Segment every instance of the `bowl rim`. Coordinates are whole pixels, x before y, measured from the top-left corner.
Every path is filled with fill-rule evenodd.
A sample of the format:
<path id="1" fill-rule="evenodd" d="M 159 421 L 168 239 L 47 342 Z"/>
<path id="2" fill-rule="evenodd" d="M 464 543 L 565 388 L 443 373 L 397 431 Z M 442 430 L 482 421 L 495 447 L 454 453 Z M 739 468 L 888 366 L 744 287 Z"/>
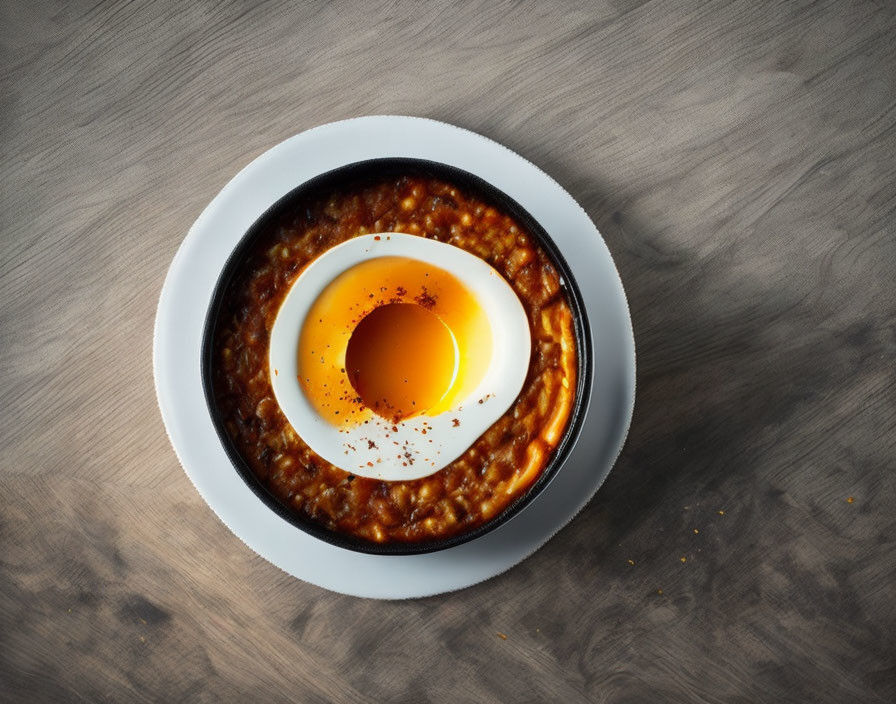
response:
<path id="1" fill-rule="evenodd" d="M 370 555 L 414 555 L 442 551 L 474 540 L 509 522 L 533 502 L 560 472 L 581 432 L 589 404 L 593 370 L 592 333 L 582 294 L 571 269 L 559 248 L 542 225 L 517 201 L 482 177 L 455 166 L 430 159 L 411 157 L 379 157 L 350 162 L 316 175 L 298 184 L 271 204 L 252 222 L 229 253 L 216 279 L 202 327 L 200 367 L 202 388 L 208 412 L 221 445 L 239 477 L 261 502 L 283 520 L 313 537 L 340 548 Z M 577 375 L 573 406 L 562 437 L 536 480 L 499 513 L 471 530 L 440 539 L 416 542 L 372 542 L 326 528 L 285 505 L 256 475 L 227 432 L 221 412 L 215 401 L 212 357 L 220 308 L 246 254 L 259 236 L 296 201 L 342 184 L 405 174 L 422 175 L 442 179 L 471 192 L 514 218 L 543 248 L 561 277 L 561 286 L 572 309 L 577 356 Z"/>

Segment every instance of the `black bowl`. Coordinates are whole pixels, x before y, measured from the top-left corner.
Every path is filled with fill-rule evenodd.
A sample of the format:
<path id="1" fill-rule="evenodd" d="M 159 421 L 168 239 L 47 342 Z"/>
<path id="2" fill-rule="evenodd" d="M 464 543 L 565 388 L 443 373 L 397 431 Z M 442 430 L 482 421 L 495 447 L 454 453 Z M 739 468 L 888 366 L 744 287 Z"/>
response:
<path id="1" fill-rule="evenodd" d="M 364 553 L 386 555 L 406 555 L 439 551 L 476 539 L 507 522 L 521 511 L 548 485 L 561 468 L 581 429 L 585 408 L 586 390 L 590 388 L 592 371 L 592 352 L 588 323 L 580 291 L 562 254 L 543 228 L 521 205 L 483 179 L 460 169 L 433 161 L 405 158 L 387 158 L 352 163 L 320 175 L 298 186 L 272 205 L 248 230 L 229 257 L 217 281 L 204 324 L 201 364 L 202 382 L 211 418 L 225 450 L 238 474 L 261 501 L 279 516 L 304 532 L 338 547 Z M 562 278 L 561 284 L 572 307 L 578 360 L 577 385 L 570 422 L 550 461 L 534 484 L 498 515 L 468 532 L 435 541 L 375 543 L 333 531 L 303 516 L 282 503 L 257 477 L 235 446 L 227 432 L 214 398 L 212 371 L 213 344 L 220 310 L 231 281 L 245 259 L 253 243 L 296 201 L 319 195 L 352 181 L 401 174 L 413 174 L 438 178 L 455 184 L 514 217 L 545 249 Z"/>

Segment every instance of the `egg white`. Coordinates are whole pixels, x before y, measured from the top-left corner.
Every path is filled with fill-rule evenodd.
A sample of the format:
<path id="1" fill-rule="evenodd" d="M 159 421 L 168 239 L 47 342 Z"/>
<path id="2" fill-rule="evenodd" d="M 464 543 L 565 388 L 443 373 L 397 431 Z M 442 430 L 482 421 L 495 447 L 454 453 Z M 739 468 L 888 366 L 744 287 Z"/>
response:
<path id="1" fill-rule="evenodd" d="M 387 480 L 412 480 L 437 472 L 462 454 L 509 409 L 523 386 L 530 362 L 531 342 L 528 320 L 520 300 L 505 279 L 485 261 L 457 247 L 426 238 L 398 233 L 380 233 L 353 238 L 325 252 L 310 264 L 293 283 L 279 311 L 271 333 L 269 349 L 270 379 L 278 404 L 295 431 L 323 459 L 355 475 Z M 319 415 L 298 382 L 298 345 L 303 323 L 314 302 L 332 280 L 350 268 L 371 258 L 397 256 L 419 260 L 448 271 L 468 288 L 485 311 L 493 337 L 492 356 L 483 379 L 472 392 L 456 400 L 450 409 L 433 416 L 423 414 L 394 423 L 382 418 L 367 424 L 337 427 Z"/>

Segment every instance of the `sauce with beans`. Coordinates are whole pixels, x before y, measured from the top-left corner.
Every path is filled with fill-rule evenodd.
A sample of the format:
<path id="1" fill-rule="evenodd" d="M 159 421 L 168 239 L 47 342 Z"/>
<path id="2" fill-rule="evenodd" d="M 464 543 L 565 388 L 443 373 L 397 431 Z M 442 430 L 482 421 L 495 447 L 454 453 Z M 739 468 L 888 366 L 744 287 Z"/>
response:
<path id="1" fill-rule="evenodd" d="M 532 485 L 548 463 L 567 426 L 574 400 L 577 362 L 572 311 L 550 257 L 512 217 L 447 181 L 418 175 L 359 181 L 334 191 L 330 195 L 298 201 L 258 238 L 226 289 L 213 343 L 212 372 L 214 397 L 228 435 L 260 481 L 289 509 L 333 531 L 377 543 L 433 541 L 468 532 L 499 514 Z M 509 410 L 455 461 L 428 477 L 409 481 L 386 481 L 357 477 L 321 459 L 302 440 L 279 409 L 271 387 L 267 362 L 269 334 L 285 294 L 306 265 L 335 245 L 353 237 L 378 232 L 400 232 L 435 239 L 457 246 L 485 260 L 507 279 L 519 297 L 529 319 L 533 346 L 528 374 L 522 390 Z"/>

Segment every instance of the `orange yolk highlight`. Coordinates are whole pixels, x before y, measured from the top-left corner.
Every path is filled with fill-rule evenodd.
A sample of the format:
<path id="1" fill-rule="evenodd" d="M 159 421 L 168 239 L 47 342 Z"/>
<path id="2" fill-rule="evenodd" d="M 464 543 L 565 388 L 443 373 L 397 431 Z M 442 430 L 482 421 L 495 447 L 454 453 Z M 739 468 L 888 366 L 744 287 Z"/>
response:
<path id="1" fill-rule="evenodd" d="M 305 395 L 320 416 L 335 425 L 358 424 L 381 416 L 392 422 L 422 414 L 433 416 L 449 409 L 455 401 L 466 396 L 478 386 L 489 367 L 493 348 L 491 328 L 485 312 L 475 297 L 454 275 L 433 265 L 409 258 L 391 256 L 372 259 L 355 265 L 336 277 L 318 296 L 303 323 L 298 346 L 299 381 Z"/>

